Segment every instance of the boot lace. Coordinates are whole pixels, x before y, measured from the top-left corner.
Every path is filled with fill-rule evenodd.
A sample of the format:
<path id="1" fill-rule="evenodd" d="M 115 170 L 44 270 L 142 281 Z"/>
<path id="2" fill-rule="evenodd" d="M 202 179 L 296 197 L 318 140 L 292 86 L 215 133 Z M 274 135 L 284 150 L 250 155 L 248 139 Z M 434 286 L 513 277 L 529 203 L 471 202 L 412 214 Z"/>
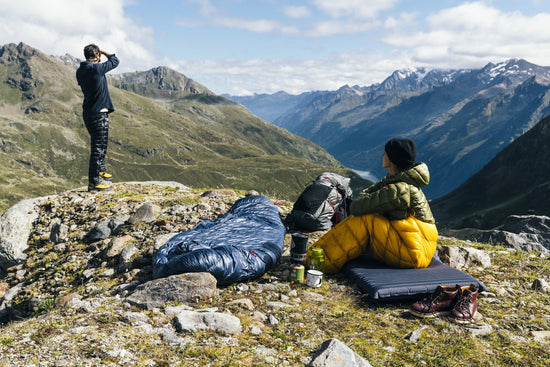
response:
<path id="1" fill-rule="evenodd" d="M 422 299 L 420 303 L 424 306 L 430 309 L 434 306 L 441 302 L 440 301 L 441 292 L 436 292 Z"/>
<path id="2" fill-rule="evenodd" d="M 471 292 L 464 292 L 467 294 L 463 294 L 463 295 L 459 300 L 456 306 L 456 309 L 460 312 L 466 316 L 470 317 L 473 315 L 472 314 L 469 307 L 472 302 L 473 293 Z"/>

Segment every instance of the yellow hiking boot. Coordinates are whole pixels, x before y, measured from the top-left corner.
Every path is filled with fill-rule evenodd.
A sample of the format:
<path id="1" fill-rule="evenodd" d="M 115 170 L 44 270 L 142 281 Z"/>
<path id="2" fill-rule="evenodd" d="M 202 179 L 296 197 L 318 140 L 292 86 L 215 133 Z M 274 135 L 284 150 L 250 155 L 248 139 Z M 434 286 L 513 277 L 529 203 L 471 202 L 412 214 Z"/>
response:
<path id="1" fill-rule="evenodd" d="M 91 191 L 104 191 L 112 189 L 112 186 L 110 182 L 102 181 L 95 185 L 92 183 L 89 184 L 88 189 L 89 193 Z"/>
<path id="2" fill-rule="evenodd" d="M 106 172 L 99 172 L 99 177 L 102 179 L 107 180 L 111 180 L 113 176 L 110 174 Z"/>

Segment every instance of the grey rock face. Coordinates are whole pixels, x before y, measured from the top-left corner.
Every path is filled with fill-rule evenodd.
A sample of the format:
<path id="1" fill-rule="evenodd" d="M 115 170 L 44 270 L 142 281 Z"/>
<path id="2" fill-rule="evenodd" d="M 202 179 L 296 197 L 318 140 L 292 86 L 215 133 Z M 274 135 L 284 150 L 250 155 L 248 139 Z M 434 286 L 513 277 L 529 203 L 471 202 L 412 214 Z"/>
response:
<path id="1" fill-rule="evenodd" d="M 501 226 L 490 230 L 484 230 L 472 228 L 467 228 L 455 230 L 443 230 L 442 234 L 462 239 L 494 244 L 525 251 L 538 252 L 545 254 L 550 254 L 550 217 L 531 215 L 510 215 Z"/>
<path id="2" fill-rule="evenodd" d="M 500 229 L 506 231 L 514 233 L 523 233 L 521 232 L 536 234 L 545 234 L 550 235 L 550 218 L 545 216 L 529 215 L 512 215 L 507 217 L 505 221 L 502 225 Z"/>

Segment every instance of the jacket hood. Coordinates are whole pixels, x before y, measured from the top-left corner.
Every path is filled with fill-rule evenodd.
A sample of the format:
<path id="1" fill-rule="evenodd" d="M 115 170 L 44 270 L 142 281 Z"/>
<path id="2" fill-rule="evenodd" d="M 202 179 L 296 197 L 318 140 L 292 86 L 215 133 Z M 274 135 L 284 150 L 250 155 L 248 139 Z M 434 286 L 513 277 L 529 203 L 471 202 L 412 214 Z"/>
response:
<path id="1" fill-rule="evenodd" d="M 421 188 L 425 187 L 429 184 L 430 176 L 428 167 L 425 163 L 419 162 L 410 168 L 404 171 L 397 175 L 393 176 L 386 176 L 387 183 L 396 182 L 404 182 L 411 185 Z"/>

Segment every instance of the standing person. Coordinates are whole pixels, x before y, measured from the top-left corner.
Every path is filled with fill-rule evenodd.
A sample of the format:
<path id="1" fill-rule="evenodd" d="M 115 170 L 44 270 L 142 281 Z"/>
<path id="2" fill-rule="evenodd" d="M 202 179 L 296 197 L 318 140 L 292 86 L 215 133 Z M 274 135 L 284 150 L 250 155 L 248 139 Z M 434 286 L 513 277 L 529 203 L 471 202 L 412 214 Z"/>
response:
<path id="1" fill-rule="evenodd" d="M 112 175 L 106 172 L 105 163 L 105 157 L 107 149 L 109 123 L 108 114 L 114 111 L 114 109 L 109 92 L 105 74 L 118 66 L 119 62 L 118 58 L 113 54 L 108 53 L 102 50 L 95 44 L 91 44 L 84 47 L 84 54 L 86 61 L 82 62 L 76 72 L 76 79 L 81 88 L 84 95 L 83 106 L 83 119 L 91 139 L 91 151 L 89 163 L 89 180 L 88 191 L 107 190 L 111 188 L 111 183 Z M 107 61 L 100 63 L 101 54 L 107 56 Z"/>
<path id="2" fill-rule="evenodd" d="M 377 260 L 397 268 L 422 268 L 428 266 L 435 252 L 438 233 L 429 204 L 421 189 L 429 183 L 429 171 L 426 163 L 416 162 L 417 149 L 415 143 L 409 139 L 391 139 L 386 143 L 381 165 L 389 171 L 383 179 L 361 192 L 359 196 L 353 200 L 350 207 L 351 215 L 334 227 L 316 242 L 312 247 L 322 247 L 325 253 L 325 268 L 327 272 L 337 272 L 348 261 L 359 256 L 363 253 L 368 253 Z"/>

